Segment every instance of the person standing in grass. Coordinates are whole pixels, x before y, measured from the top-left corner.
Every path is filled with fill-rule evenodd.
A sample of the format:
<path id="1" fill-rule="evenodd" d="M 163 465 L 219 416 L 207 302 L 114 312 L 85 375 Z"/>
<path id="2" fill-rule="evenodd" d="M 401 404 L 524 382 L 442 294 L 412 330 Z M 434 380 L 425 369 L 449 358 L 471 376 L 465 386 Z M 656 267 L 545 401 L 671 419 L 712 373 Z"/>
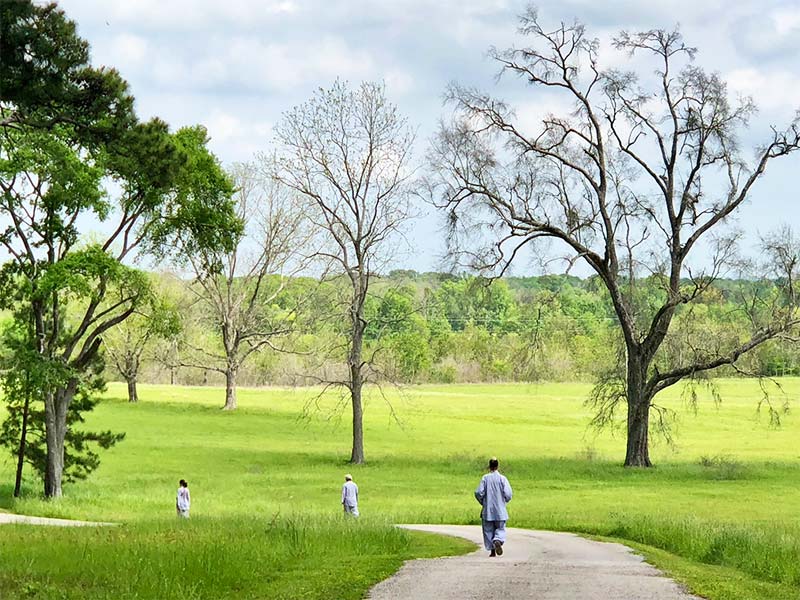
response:
<path id="1" fill-rule="evenodd" d="M 485 549 L 490 551 L 490 557 L 501 556 L 506 538 L 505 526 L 508 519 L 506 504 L 512 500 L 512 489 L 507 478 L 498 471 L 499 463 L 498 458 L 494 457 L 489 460 L 489 473 L 483 476 L 479 485 L 475 492 L 475 497 L 482 507 L 481 514 L 483 536 Z"/>
<path id="2" fill-rule="evenodd" d="M 351 474 L 345 474 L 345 482 L 342 488 L 342 504 L 345 515 L 349 515 L 356 518 L 359 516 L 358 505 L 358 486 L 352 479 Z"/>
<path id="3" fill-rule="evenodd" d="M 177 493 L 176 504 L 177 516 L 188 519 L 189 515 L 191 500 L 188 484 L 184 479 L 180 479 L 179 486 Z"/>

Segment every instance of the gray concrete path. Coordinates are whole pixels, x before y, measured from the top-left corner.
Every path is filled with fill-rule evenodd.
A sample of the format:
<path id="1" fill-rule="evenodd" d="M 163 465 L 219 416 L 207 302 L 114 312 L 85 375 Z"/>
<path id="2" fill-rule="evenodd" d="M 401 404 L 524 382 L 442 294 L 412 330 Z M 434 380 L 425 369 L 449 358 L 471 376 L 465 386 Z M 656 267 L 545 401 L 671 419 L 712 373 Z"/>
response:
<path id="1" fill-rule="evenodd" d="M 86 526 L 110 526 L 114 523 L 93 522 L 52 518 L 34 517 L 5 513 L 0 513 L 0 525 L 5 524 L 17 524 L 40 525 L 69 527 Z"/>
<path id="2" fill-rule="evenodd" d="M 483 550 L 481 529 L 477 526 L 431 525 L 402 525 L 406 528 L 465 538 L 480 545 L 479 551 L 462 556 L 408 561 L 394 576 L 376 585 L 367 597 L 374 600 L 493 600 L 537 599 L 542 600 L 701 600 L 687 593 L 625 545 L 593 541 L 571 534 L 509 528 L 503 557 L 492 558 Z"/>

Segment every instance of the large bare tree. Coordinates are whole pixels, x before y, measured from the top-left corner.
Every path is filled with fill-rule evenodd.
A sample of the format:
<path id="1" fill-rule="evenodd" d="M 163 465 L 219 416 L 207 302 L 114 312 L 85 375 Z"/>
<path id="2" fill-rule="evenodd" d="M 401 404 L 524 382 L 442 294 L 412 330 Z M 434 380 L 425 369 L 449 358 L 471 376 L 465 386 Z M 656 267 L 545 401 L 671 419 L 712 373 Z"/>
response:
<path id="1" fill-rule="evenodd" d="M 206 250 L 188 255 L 188 261 L 195 278 L 190 290 L 195 295 L 202 313 L 221 342 L 221 347 L 191 347 L 192 358 L 180 360 L 181 366 L 217 371 L 225 376 L 226 388 L 224 410 L 237 409 L 237 377 L 241 368 L 254 353 L 266 348 L 281 350 L 278 340 L 291 333 L 303 299 L 282 303 L 282 295 L 291 281 L 307 264 L 306 252 L 311 235 L 296 195 L 275 181 L 271 175 L 254 163 L 235 164 L 231 174 L 236 190 L 234 197 L 238 217 L 244 225 L 244 231 L 231 250 Z"/>
<path id="2" fill-rule="evenodd" d="M 308 214 L 315 227 L 322 232 L 327 243 L 319 255 L 339 267 L 351 285 L 347 307 L 347 376 L 345 380 L 330 383 L 343 386 L 349 391 L 352 409 L 353 440 L 351 462 L 359 464 L 364 462 L 362 389 L 367 377 L 366 362 L 363 353 L 364 332 L 367 326 L 364 308 L 371 280 L 381 261 L 391 254 L 397 233 L 409 216 L 409 160 L 415 134 L 394 105 L 387 100 L 383 84 L 363 83 L 353 91 L 338 80 L 330 89 L 320 90 L 309 100 L 286 113 L 276 129 L 279 145 L 278 180 L 307 199 Z"/>
<path id="3" fill-rule="evenodd" d="M 740 138 L 756 108 L 750 99 L 731 100 L 724 80 L 694 64 L 696 50 L 687 46 L 678 31 L 621 32 L 612 42 L 617 51 L 627 53 L 640 72 L 600 68 L 599 41 L 589 38 L 579 22 L 545 29 L 532 7 L 522 15 L 519 32 L 531 43 L 528 47 L 489 51 L 503 73 L 518 77 L 539 92 L 538 100 L 562 99 L 563 113 L 544 115 L 537 130 L 524 129 L 511 106 L 480 91 L 452 85 L 448 95 L 456 115 L 443 126 L 430 154 L 436 173 L 431 192 L 448 211 L 454 241 L 473 266 L 503 272 L 527 245 L 549 240 L 566 249 L 565 259 L 587 263 L 607 288 L 625 345 L 619 377 L 596 388 L 595 398 L 606 415 L 627 404 L 627 466 L 650 466 L 649 445 L 650 417 L 655 395 L 685 378 L 696 378 L 720 366 L 735 364 L 739 357 L 771 338 L 786 334 L 799 322 L 793 283 L 797 273 L 797 248 L 790 237 L 764 244 L 773 285 L 771 294 L 756 294 L 750 306 L 750 332 L 724 340 L 701 340 L 679 363 L 665 361 L 659 352 L 677 315 L 701 296 L 718 277 L 739 266 L 738 234 L 730 224 L 771 161 L 792 154 L 800 145 L 800 115 L 785 128 L 775 128 L 752 153 L 741 150 Z M 645 287 L 658 290 L 645 301 Z M 469 252 L 459 240 L 471 240 Z"/>

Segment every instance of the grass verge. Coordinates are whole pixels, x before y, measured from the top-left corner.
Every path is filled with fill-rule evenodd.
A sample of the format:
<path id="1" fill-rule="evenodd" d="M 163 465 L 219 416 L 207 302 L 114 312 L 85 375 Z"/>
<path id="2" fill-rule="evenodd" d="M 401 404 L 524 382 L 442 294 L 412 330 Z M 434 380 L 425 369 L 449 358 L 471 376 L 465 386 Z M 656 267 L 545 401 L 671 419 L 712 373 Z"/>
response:
<path id="1" fill-rule="evenodd" d="M 449 555 L 474 551 L 474 545 L 463 540 L 398 529 L 385 522 L 299 517 L 262 522 L 246 519 L 192 519 L 188 521 L 170 521 L 105 528 L 41 528 L 17 525 L 0 528 L 0 588 L 3 599 L 90 600 L 125 598 L 192 600 L 227 598 L 245 598 L 347 600 L 362 598 L 371 586 L 395 572 L 405 559 Z"/>

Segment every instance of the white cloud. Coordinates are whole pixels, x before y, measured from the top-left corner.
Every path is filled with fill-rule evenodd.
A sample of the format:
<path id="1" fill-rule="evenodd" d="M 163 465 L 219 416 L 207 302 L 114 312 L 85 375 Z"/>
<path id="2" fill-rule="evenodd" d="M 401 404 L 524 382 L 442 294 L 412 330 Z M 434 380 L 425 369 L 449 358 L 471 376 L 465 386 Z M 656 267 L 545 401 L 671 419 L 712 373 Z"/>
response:
<path id="1" fill-rule="evenodd" d="M 237 161 L 251 160 L 257 152 L 268 150 L 272 129 L 272 123 L 265 121 L 257 121 L 249 115 L 242 117 L 218 110 L 214 110 L 209 116 L 198 119 L 207 129 L 210 139 L 210 147 L 218 156 L 223 157 L 226 163 Z"/>
<path id="2" fill-rule="evenodd" d="M 182 0 L 131 0 L 116 2 L 104 0 L 60 0 L 59 5 L 80 23 L 104 24 L 113 29 L 135 28 L 146 31 L 163 31 L 178 32 L 201 30 L 229 25 L 248 28 L 264 26 L 299 12 L 299 4 L 293 0 L 222 0 L 193 0 L 189 2 Z"/>
<path id="3" fill-rule="evenodd" d="M 148 50 L 148 44 L 146 40 L 140 36 L 129 34 L 121 34 L 114 38 L 112 46 L 112 52 L 117 56 L 120 61 L 124 61 L 130 63 L 139 63 L 146 57 Z"/>
<path id="4" fill-rule="evenodd" d="M 352 49 L 341 39 L 329 36 L 311 43 L 275 43 L 249 36 L 214 37 L 208 40 L 201 54 L 190 51 L 168 53 L 142 71 L 143 77 L 152 77 L 158 88 L 179 90 L 189 88 L 199 91 L 226 88 L 231 95 L 245 90 L 262 93 L 283 92 L 300 87 L 330 82 L 337 77 L 358 81 L 376 76 L 377 71 L 373 60 L 367 52 Z"/>
<path id="5" fill-rule="evenodd" d="M 382 78 L 386 84 L 388 93 L 390 96 L 407 94 L 413 91 L 415 87 L 414 78 L 407 70 L 391 68 L 384 72 Z"/>
<path id="6" fill-rule="evenodd" d="M 773 13 L 773 18 L 776 31 L 780 36 L 793 35 L 797 35 L 800 30 L 800 6 L 783 8 L 778 10 Z"/>
<path id="7" fill-rule="evenodd" d="M 752 96 L 761 110 L 772 111 L 779 113 L 789 113 L 800 108 L 800 73 L 783 70 L 771 70 L 750 68 L 732 70 L 727 75 L 728 86 L 732 92 L 748 96 Z"/>

